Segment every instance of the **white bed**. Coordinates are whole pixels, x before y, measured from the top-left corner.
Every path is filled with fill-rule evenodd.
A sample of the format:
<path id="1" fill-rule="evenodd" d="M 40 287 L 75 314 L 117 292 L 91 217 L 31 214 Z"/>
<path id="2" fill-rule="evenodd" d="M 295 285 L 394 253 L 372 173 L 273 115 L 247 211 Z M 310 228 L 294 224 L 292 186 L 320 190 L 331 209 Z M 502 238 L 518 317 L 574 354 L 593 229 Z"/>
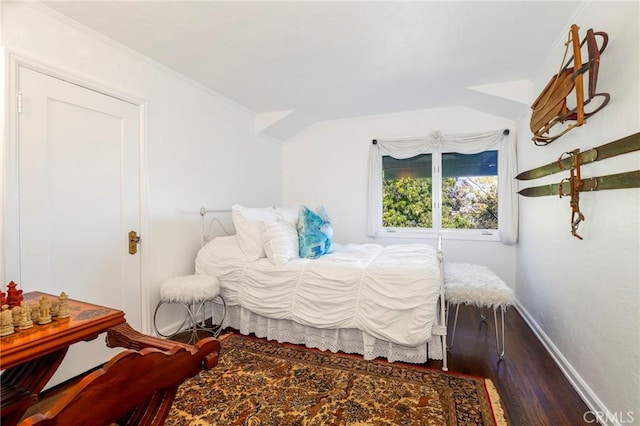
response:
<path id="1" fill-rule="evenodd" d="M 219 280 L 227 308 L 223 326 L 276 341 L 301 344 L 318 349 L 362 354 L 367 359 L 382 357 L 390 361 L 422 363 L 430 359 L 441 359 L 446 370 L 446 352 L 443 345 L 446 333 L 443 297 L 442 252 L 429 244 L 410 244 L 383 246 L 375 244 L 333 244 L 331 252 L 316 259 L 293 257 L 283 262 L 274 262 L 272 257 L 247 256 L 239 234 L 215 238 L 203 245 L 196 258 L 196 273 L 214 276 Z M 222 309 L 214 309 L 214 320 L 219 321 Z M 234 221 L 237 231 L 243 227 Z"/>

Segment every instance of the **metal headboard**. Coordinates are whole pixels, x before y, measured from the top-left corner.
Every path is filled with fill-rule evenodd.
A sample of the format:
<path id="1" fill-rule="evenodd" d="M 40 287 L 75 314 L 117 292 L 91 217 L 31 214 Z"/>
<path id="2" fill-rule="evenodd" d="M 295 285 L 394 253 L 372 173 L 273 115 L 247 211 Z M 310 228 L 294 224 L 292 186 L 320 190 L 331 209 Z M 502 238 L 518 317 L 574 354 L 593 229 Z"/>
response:
<path id="1" fill-rule="evenodd" d="M 205 215 L 208 213 L 218 214 L 216 213 L 231 213 L 231 209 L 207 209 L 204 207 L 200 207 L 201 225 L 201 249 L 208 242 L 214 238 L 213 232 L 213 228 L 216 223 L 220 227 L 225 235 L 232 235 L 234 232 L 229 231 L 218 217 L 212 217 L 207 226 L 205 219 Z"/>

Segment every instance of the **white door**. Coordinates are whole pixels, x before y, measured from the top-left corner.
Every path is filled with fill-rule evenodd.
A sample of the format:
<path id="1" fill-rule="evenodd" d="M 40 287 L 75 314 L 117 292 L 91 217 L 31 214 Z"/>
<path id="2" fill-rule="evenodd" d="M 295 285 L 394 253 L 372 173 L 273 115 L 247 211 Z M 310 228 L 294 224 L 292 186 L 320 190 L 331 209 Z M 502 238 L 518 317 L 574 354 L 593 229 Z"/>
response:
<path id="1" fill-rule="evenodd" d="M 140 115 L 138 106 L 95 91 L 22 67 L 18 71 L 18 90 L 21 95 L 21 111 L 18 116 L 17 149 L 18 157 L 19 287 L 26 291 L 40 291 L 55 294 L 65 291 L 71 298 L 123 310 L 130 325 L 137 329 L 141 328 L 141 289 L 140 256 L 128 254 L 128 232 L 140 230 Z M 106 349 L 104 336 L 92 342 L 73 345 L 51 384 L 68 379 L 109 359 L 122 349 Z"/>

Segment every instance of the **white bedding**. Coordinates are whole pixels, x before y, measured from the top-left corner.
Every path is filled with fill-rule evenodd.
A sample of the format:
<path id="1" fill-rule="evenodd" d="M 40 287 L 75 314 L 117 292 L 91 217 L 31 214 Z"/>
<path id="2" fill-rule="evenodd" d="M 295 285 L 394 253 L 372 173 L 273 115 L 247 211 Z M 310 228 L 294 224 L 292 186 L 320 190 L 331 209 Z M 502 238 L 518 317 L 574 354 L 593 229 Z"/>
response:
<path id="1" fill-rule="evenodd" d="M 359 244 L 335 245 L 333 252 L 316 259 L 294 259 L 281 266 L 275 266 L 267 257 L 249 262 L 240 249 L 235 236 L 217 237 L 199 251 L 196 261 L 196 273 L 216 276 L 220 282 L 222 295 L 229 306 L 239 306 L 263 317 L 282 320 L 290 320 L 303 325 L 323 329 L 358 329 L 376 338 L 399 345 L 411 347 L 422 345 L 431 340 L 433 326 L 436 320 L 440 281 L 440 272 L 435 248 L 425 244 L 411 244 L 384 246 L 373 244 Z"/>

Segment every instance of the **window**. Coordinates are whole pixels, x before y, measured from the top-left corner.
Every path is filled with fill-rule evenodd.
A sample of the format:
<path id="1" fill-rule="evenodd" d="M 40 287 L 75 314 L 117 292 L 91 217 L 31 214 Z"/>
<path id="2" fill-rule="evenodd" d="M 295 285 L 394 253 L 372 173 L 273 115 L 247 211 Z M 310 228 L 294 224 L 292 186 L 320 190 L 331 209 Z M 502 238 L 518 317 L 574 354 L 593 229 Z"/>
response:
<path id="1" fill-rule="evenodd" d="M 386 228 L 469 229 L 498 229 L 498 185 L 497 166 L 498 152 L 493 150 L 474 154 L 447 153 L 437 154 L 422 154 L 406 159 L 397 159 L 390 156 L 382 156 L 383 182 L 382 226 Z M 435 216 L 441 219 L 434 222 L 434 213 L 440 210 Z"/>
<path id="2" fill-rule="evenodd" d="M 517 240 L 517 190 L 513 177 L 518 173 L 514 139 L 508 137 L 509 131 L 500 130 L 452 135 L 445 135 L 437 131 L 426 137 L 397 139 L 374 140 L 370 150 L 367 221 L 367 237 L 390 236 L 404 236 L 417 237 L 424 234 L 445 233 L 453 238 L 499 240 L 506 244 L 514 244 Z"/>
<path id="3" fill-rule="evenodd" d="M 498 229 L 498 173 L 497 168 L 498 152 L 494 150 L 474 154 L 442 153 L 442 220 L 441 227 L 447 229 Z"/>
<path id="4" fill-rule="evenodd" d="M 390 156 L 382 156 L 383 170 L 383 203 L 382 226 L 386 228 L 431 228 L 433 223 L 432 214 L 432 154 L 422 154 L 408 159 L 396 159 Z"/>

